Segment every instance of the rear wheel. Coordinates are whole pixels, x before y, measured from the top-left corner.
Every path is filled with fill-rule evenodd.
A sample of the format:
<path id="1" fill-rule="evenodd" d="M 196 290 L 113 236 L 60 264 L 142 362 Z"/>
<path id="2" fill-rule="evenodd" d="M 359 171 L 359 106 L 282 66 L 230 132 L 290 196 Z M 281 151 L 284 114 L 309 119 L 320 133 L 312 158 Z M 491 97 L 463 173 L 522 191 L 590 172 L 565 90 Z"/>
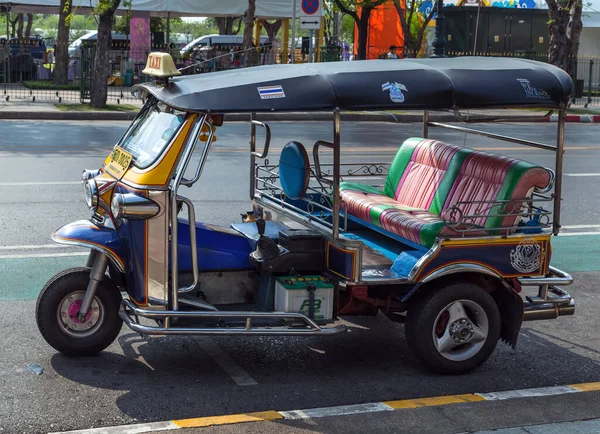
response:
<path id="1" fill-rule="evenodd" d="M 38 327 L 43 337 L 53 348 L 69 356 L 85 356 L 99 353 L 111 344 L 120 332 L 122 321 L 118 314 L 120 308 L 121 296 L 116 286 L 107 278 L 100 282 L 85 320 L 81 321 L 78 317 L 78 313 L 85 294 L 90 277 L 90 268 L 75 268 L 61 272 L 49 281 L 39 294 L 36 307 L 36 318 Z"/>
<path id="2" fill-rule="evenodd" d="M 405 328 L 406 337 L 409 345 L 416 355 L 429 369 L 442 374 L 463 374 L 476 368 L 486 361 L 493 351 L 500 336 L 501 323 L 499 310 L 492 296 L 482 287 L 473 283 L 467 282 L 449 284 L 429 293 L 409 307 L 406 319 Z"/>

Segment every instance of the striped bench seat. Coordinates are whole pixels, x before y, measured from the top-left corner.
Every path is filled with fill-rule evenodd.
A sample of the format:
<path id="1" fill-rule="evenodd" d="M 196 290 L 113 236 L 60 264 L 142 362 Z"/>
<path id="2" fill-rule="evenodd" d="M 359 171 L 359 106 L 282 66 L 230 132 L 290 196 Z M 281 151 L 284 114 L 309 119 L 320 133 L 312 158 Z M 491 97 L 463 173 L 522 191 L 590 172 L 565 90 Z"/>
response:
<path id="1" fill-rule="evenodd" d="M 548 187 L 553 178 L 549 170 L 525 161 L 487 153 L 428 139 L 410 138 L 401 145 L 391 165 L 383 190 L 379 190 L 368 185 L 346 182 L 340 183 L 340 194 L 348 214 L 427 248 L 432 247 L 437 237 L 454 237 L 463 235 L 446 225 L 443 220 L 444 212 L 455 205 L 464 215 L 482 215 L 472 223 L 482 231 L 464 232 L 465 237 L 487 235 L 492 228 L 510 227 L 518 223 L 516 215 L 500 216 L 498 207 L 491 207 L 472 202 L 489 201 L 522 200 L 530 197 L 535 188 L 542 189 Z"/>

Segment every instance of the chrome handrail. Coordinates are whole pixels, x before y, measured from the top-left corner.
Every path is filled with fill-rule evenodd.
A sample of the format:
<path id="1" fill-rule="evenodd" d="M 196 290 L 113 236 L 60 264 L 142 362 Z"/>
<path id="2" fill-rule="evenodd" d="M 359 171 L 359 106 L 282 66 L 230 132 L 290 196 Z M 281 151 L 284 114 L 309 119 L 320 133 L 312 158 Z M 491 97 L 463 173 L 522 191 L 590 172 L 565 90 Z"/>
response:
<path id="1" fill-rule="evenodd" d="M 264 128 L 266 136 L 265 139 L 265 143 L 264 148 L 262 154 L 258 152 L 251 150 L 251 155 L 261 159 L 265 159 L 268 154 L 271 138 L 271 132 L 270 127 L 262 122 L 255 120 L 251 120 L 252 124 L 256 126 L 260 126 Z"/>
<path id="2" fill-rule="evenodd" d="M 195 211 L 192 202 L 188 199 L 181 196 L 177 196 L 177 200 L 186 204 L 188 211 L 188 215 L 190 238 L 190 246 L 192 262 L 193 283 L 186 287 L 178 288 L 177 293 L 184 293 L 193 290 L 197 286 L 199 279 L 199 271 L 197 253 L 197 246 L 196 239 L 197 241 L 195 219 Z M 172 246 L 172 248 L 177 248 L 177 246 Z M 176 269 L 171 272 L 175 273 Z M 173 223 L 177 225 L 177 222 Z"/>

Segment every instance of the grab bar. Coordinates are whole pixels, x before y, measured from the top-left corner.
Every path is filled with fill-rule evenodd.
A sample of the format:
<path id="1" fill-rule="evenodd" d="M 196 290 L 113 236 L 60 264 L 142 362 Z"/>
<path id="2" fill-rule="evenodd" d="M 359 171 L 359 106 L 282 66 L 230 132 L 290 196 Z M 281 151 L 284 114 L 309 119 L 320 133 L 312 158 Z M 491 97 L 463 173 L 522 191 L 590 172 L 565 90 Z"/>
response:
<path id="1" fill-rule="evenodd" d="M 192 202 L 188 199 L 181 196 L 177 196 L 177 200 L 186 204 L 188 211 L 188 216 L 190 235 L 190 247 L 192 259 L 193 283 L 189 286 L 181 288 L 178 288 L 177 293 L 183 293 L 188 292 L 194 289 L 197 285 L 199 280 L 199 276 L 197 252 L 195 217 L 195 211 Z M 176 249 L 178 249 L 177 245 L 170 247 Z M 172 270 L 173 274 L 179 271 L 177 270 Z M 177 225 L 177 222 L 172 223 Z"/>
<path id="2" fill-rule="evenodd" d="M 322 146 L 330 149 L 334 149 L 334 144 L 329 142 L 323 141 L 316 141 L 313 147 L 313 156 L 315 172 L 315 175 L 318 180 L 329 185 L 333 185 L 333 181 L 323 177 L 321 170 L 320 164 L 319 155 L 318 156 L 320 146 Z"/>
<path id="3" fill-rule="evenodd" d="M 255 120 L 251 121 L 253 125 L 260 126 L 264 128 L 266 133 L 264 149 L 262 154 L 258 152 L 252 151 L 251 150 L 251 155 L 261 159 L 265 159 L 268 154 L 271 138 L 271 132 L 270 127 L 262 122 Z"/>

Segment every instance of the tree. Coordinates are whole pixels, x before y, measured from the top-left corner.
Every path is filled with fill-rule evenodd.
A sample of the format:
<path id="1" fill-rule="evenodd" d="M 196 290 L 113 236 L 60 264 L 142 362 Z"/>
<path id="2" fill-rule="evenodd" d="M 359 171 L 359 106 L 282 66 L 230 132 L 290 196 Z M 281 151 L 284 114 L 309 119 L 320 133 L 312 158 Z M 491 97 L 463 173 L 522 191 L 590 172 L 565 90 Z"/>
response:
<path id="1" fill-rule="evenodd" d="M 66 85 L 68 81 L 68 51 L 70 27 L 70 23 L 72 16 L 71 11 L 72 5 L 71 0 L 61 0 L 58 27 L 58 34 L 56 42 L 55 55 L 55 66 L 53 80 L 54 84 L 59 85 Z"/>
<path id="2" fill-rule="evenodd" d="M 355 22 L 358 29 L 358 41 L 357 60 L 365 60 L 367 52 L 367 42 L 369 26 L 369 21 L 371 13 L 375 8 L 387 2 L 389 0 L 335 0 L 335 3 L 342 12 L 352 17 Z M 360 16 L 358 11 L 360 8 Z"/>
<path id="3" fill-rule="evenodd" d="M 400 19 L 404 37 L 404 57 L 416 57 L 423 42 L 423 38 L 428 25 L 434 14 L 433 6 L 422 22 L 417 12 L 422 4 L 422 0 L 407 0 L 406 2 L 399 0 L 392 0 Z M 403 7 L 404 3 L 408 9 L 408 18 L 407 15 L 407 10 Z"/>
<path id="4" fill-rule="evenodd" d="M 258 63 L 257 58 L 257 54 L 253 40 L 254 23 L 255 19 L 256 0 L 248 0 L 248 8 L 246 11 L 244 21 L 243 46 L 244 54 L 244 66 L 254 66 Z"/>
<path id="5" fill-rule="evenodd" d="M 219 17 L 215 18 L 218 29 L 220 35 L 237 35 L 241 29 L 242 21 L 242 17 Z M 237 29 L 233 30 L 236 25 Z"/>
<path id="6" fill-rule="evenodd" d="M 572 76 L 574 63 L 568 60 L 577 58 L 579 46 L 579 40 L 582 29 L 582 23 L 581 19 L 582 11 L 582 0 L 545 0 L 548 6 L 549 16 L 549 30 L 550 38 L 549 43 L 548 62 L 561 68 Z"/>
<path id="7" fill-rule="evenodd" d="M 94 69 L 92 79 L 90 97 L 91 95 L 91 105 L 94 107 L 105 107 L 107 99 L 107 79 L 109 75 L 109 56 L 111 44 L 111 33 L 115 12 L 120 4 L 121 0 L 99 0 L 94 10 L 98 13 L 98 30 L 96 48 L 96 53 L 94 61 Z"/>

